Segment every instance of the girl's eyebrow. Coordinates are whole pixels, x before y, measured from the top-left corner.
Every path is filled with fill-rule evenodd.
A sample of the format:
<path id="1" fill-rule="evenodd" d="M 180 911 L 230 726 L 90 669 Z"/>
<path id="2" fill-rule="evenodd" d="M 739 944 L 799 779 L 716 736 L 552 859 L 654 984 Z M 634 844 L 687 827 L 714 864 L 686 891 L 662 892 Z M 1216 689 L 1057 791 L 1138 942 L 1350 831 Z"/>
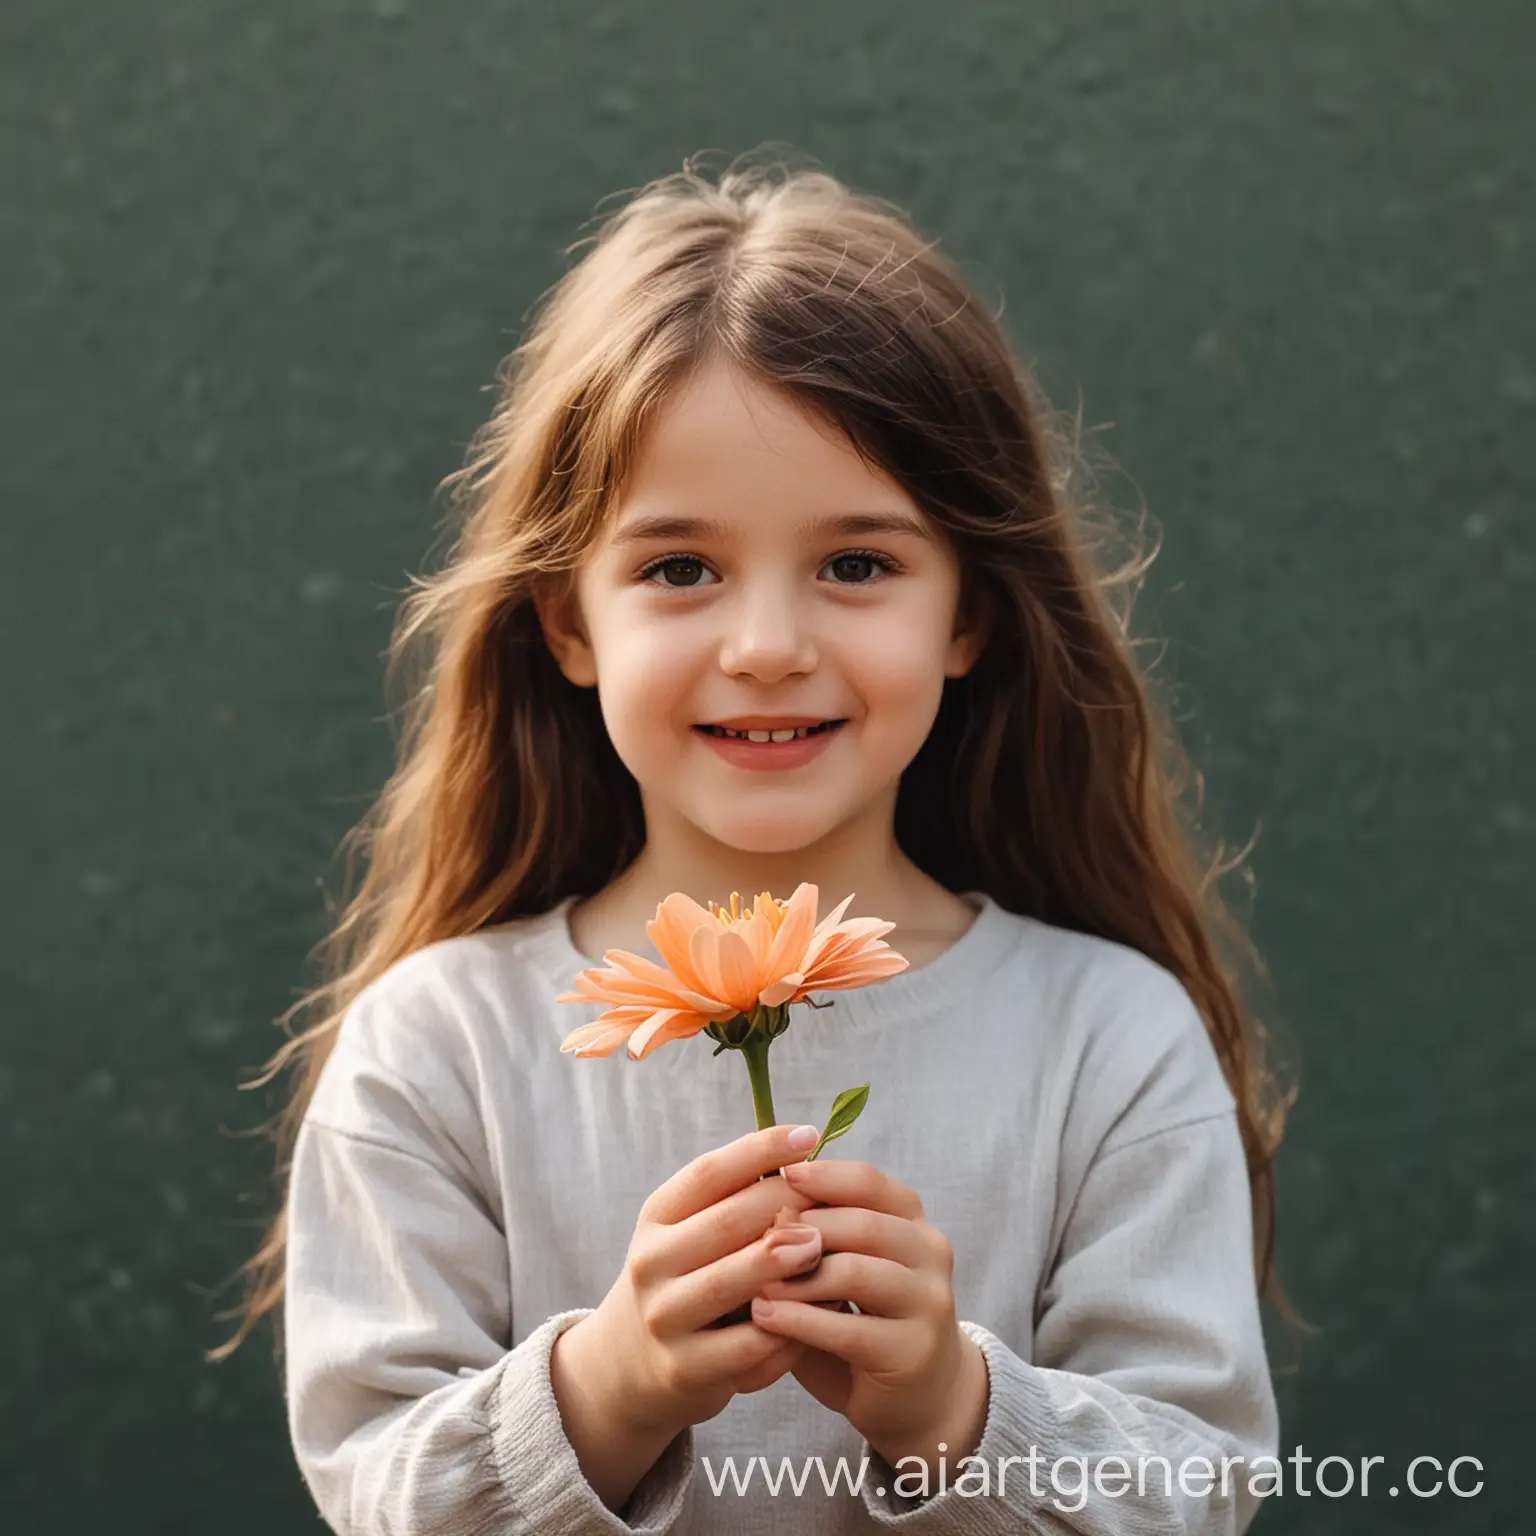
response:
<path id="1" fill-rule="evenodd" d="M 713 539 L 726 543 L 734 536 L 729 525 L 714 519 L 659 515 L 631 519 L 614 532 L 612 541 L 616 548 L 658 539 Z M 851 513 L 819 521 L 811 518 L 794 529 L 797 539 L 808 539 L 818 534 L 855 535 L 889 533 L 908 534 L 932 543 L 932 535 L 924 524 L 903 513 L 885 510 Z"/>

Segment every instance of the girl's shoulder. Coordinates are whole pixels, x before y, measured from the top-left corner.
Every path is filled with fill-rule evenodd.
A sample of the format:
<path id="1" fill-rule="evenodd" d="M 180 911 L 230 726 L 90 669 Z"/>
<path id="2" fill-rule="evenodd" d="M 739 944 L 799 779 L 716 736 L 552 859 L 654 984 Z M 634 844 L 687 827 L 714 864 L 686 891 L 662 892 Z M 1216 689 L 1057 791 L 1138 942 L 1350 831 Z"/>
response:
<path id="1" fill-rule="evenodd" d="M 428 944 L 400 958 L 356 993 L 337 1027 L 335 1078 L 371 1074 L 417 1096 L 441 1103 L 479 1098 L 488 1062 L 513 1070 L 531 1049 L 540 1050 L 560 1023 L 552 997 L 570 979 L 560 977 L 557 955 L 549 941 L 554 913 L 540 913 Z"/>
<path id="2" fill-rule="evenodd" d="M 1019 942 L 998 974 L 1000 995 L 1020 1000 L 1050 1036 L 1054 1068 L 1076 1116 L 1097 1128 L 1097 1139 L 1110 1138 L 1111 1145 L 1173 1124 L 1232 1111 L 1236 1105 L 1201 1010 L 1177 974 L 1129 944 L 1032 919 L 1021 919 Z"/>
<path id="3" fill-rule="evenodd" d="M 424 945 L 399 958 L 357 995 L 387 1005 L 433 1000 L 440 1006 L 476 1000 L 488 983 L 500 988 L 545 984 L 551 971 L 557 909 L 550 909 Z"/>
<path id="4" fill-rule="evenodd" d="M 1046 1006 L 1073 1023 L 1085 1038 L 1131 1030 L 1143 1039 L 1153 1034 L 1163 1039 L 1188 1034 L 1190 1023 L 1199 1023 L 1198 1010 L 1179 976 L 1132 945 L 1037 919 L 1009 914 L 1017 938 L 999 975 L 1007 988 L 1029 994 L 1035 1006 Z"/>

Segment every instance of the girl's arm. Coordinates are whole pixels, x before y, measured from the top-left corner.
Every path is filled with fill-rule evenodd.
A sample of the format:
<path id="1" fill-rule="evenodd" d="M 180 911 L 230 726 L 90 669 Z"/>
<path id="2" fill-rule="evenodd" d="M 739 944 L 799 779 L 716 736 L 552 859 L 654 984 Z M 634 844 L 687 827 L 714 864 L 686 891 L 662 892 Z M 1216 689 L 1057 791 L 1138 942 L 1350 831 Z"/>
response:
<path id="1" fill-rule="evenodd" d="M 550 1377 L 565 1433 L 575 1452 L 584 1476 L 610 1509 L 622 1510 L 637 1486 L 674 1437 L 665 1431 L 654 1432 L 626 1422 L 615 1410 L 612 1397 L 600 1389 L 603 1363 L 585 1348 L 586 1332 L 574 1325 L 555 1337 L 550 1358 Z"/>
<path id="2" fill-rule="evenodd" d="M 327 1524 L 342 1536 L 453 1530 L 537 1530 L 550 1536 L 670 1531 L 679 1520 L 693 1459 L 692 1430 L 677 1435 L 648 1470 L 632 1457 L 638 1482 L 620 1519 L 588 1482 L 564 1428 L 549 1373 L 554 1339 L 593 1309 L 556 1313 L 511 1350 L 507 1236 L 449 1142 L 434 1129 L 410 1088 L 342 1033 L 313 1104 L 296 1141 L 290 1181 L 284 1318 L 287 1401 L 291 1437 L 301 1473 Z"/>
<path id="3" fill-rule="evenodd" d="M 1037 1301 L 1035 1334 L 1027 1359 L 977 1321 L 959 1325 L 981 1347 L 988 1366 L 987 1416 L 975 1463 L 949 1461 L 943 1494 L 934 1477 L 923 1500 L 921 1485 L 863 1445 L 871 1460 L 863 1497 L 878 1526 L 899 1523 L 912 1536 L 995 1536 L 1022 1531 L 1078 1536 L 1241 1536 L 1278 1483 L 1279 1426 L 1255 1286 L 1249 1182 L 1236 1113 L 1190 1004 L 1185 1029 L 1087 1166 L 1062 1230 L 1058 1253 Z"/>

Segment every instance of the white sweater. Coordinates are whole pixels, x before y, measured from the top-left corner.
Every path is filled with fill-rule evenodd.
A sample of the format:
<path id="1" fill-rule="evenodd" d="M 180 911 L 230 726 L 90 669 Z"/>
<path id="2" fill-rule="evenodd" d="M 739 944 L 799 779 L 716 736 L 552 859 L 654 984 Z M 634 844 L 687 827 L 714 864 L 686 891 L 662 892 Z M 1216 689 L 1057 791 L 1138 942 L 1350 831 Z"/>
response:
<path id="1" fill-rule="evenodd" d="M 288 1420 L 299 1468 L 327 1524 L 344 1536 L 623 1533 L 971 1533 L 1242 1533 L 1268 1491 L 1253 1458 L 1278 1456 L 1278 1421 L 1254 1284 L 1249 1190 L 1233 1101 L 1197 1010 L 1177 978 L 1133 949 L 1012 914 L 980 892 L 964 893 L 979 917 L 937 960 L 858 990 L 816 993 L 831 1009 L 797 1006 L 769 1058 L 778 1119 L 822 1124 L 837 1091 L 869 1081 L 870 1101 L 853 1131 L 824 1155 L 867 1160 L 910 1185 L 953 1248 L 957 1316 L 985 1353 L 991 1385 L 979 1463 L 957 1461 L 917 1500 L 914 1465 L 889 1468 L 843 1417 L 823 1407 L 789 1374 L 676 1437 L 616 1517 L 583 1478 L 549 1385 L 552 1339 L 598 1304 L 620 1271 L 642 1202 L 687 1161 L 754 1128 L 745 1062 L 702 1037 L 669 1044 L 642 1061 L 560 1055 L 560 1040 L 603 1008 L 553 1002 L 583 966 L 603 963 L 574 949 L 566 900 L 549 912 L 436 944 L 400 961 L 353 1002 L 299 1134 L 291 1175 L 285 1314 Z M 771 1495 L 764 1472 L 788 1476 Z"/>

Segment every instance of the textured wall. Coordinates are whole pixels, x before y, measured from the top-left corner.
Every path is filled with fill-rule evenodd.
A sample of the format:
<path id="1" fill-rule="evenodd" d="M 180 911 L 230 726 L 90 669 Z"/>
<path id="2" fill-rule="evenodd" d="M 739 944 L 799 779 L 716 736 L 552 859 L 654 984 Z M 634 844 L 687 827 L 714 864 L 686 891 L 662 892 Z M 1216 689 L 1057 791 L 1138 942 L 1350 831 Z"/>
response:
<path id="1" fill-rule="evenodd" d="M 1260 1519 L 1274 1533 L 1515 1530 L 1513 1459 L 1532 1423 L 1534 1001 L 1517 962 L 1533 931 L 1531 434 L 1536 372 L 1530 263 L 1533 16 L 1528 0 L 1145 3 L 1105 0 L 596 5 L 12 2 L 0 10 L 0 351 L 9 363 L 0 422 L 0 612 L 8 703 L 0 1070 L 10 1237 L 0 1250 L 0 1309 L 11 1325 L 0 1407 L 0 1497 L 29 1536 L 76 1530 L 273 1532 L 315 1519 L 292 1462 L 265 1339 L 215 1369 L 198 1352 L 226 1336 L 207 1293 L 254 1241 L 267 1145 L 240 1138 L 277 1100 L 234 1089 L 274 1047 L 323 917 L 315 881 L 388 767 L 379 666 L 393 598 L 432 543 L 430 496 L 489 402 L 481 389 L 599 196 L 676 168 L 687 152 L 782 140 L 906 207 L 1006 300 L 1006 322 L 1060 404 L 1082 406 L 1131 481 L 1106 487 L 1123 506 L 1143 495 L 1167 542 L 1140 613 L 1167 636 L 1214 822 L 1238 845 L 1258 826 L 1256 931 L 1302 1063 L 1303 1092 L 1280 1168 L 1282 1273 L 1321 1336 L 1276 1350 L 1287 1443 L 1314 1454 L 1480 1456 L 1489 1484 L 1476 1500 L 1280 1499 Z"/>

